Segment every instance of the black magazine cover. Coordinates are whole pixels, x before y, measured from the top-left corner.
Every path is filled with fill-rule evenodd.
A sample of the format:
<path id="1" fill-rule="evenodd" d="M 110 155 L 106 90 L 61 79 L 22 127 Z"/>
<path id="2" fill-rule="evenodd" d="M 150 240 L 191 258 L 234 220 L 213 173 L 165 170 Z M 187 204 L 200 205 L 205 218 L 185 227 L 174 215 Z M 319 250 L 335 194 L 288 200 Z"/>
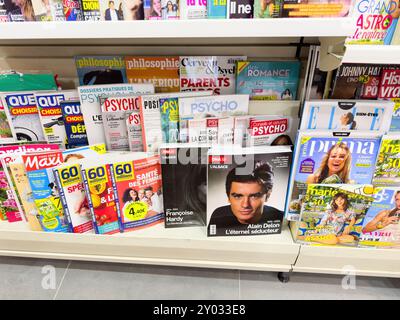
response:
<path id="1" fill-rule="evenodd" d="M 249 19 L 253 18 L 254 12 L 254 0 L 230 0 L 228 3 L 229 7 L 228 8 L 228 15 L 229 19 Z"/>
<path id="2" fill-rule="evenodd" d="M 165 228 L 195 226 L 205 226 L 206 220 L 206 189 L 207 153 L 209 148 L 206 146 L 195 146 L 192 144 L 164 144 L 160 148 L 163 190 L 164 194 Z"/>
<path id="3" fill-rule="evenodd" d="M 208 236 L 236 236 L 277 234 L 281 233 L 291 160 L 291 150 L 289 146 L 269 146 L 267 147 L 239 148 L 222 149 L 218 148 L 211 149 L 208 155 L 207 188 L 207 206 Z"/>

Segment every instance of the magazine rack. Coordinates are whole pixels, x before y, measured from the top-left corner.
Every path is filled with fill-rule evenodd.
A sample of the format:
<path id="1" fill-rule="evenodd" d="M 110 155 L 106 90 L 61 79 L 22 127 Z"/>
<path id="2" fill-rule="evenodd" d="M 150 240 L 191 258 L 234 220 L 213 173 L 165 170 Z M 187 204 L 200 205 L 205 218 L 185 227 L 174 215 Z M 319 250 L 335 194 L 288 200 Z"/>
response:
<path id="1" fill-rule="evenodd" d="M 77 81 L 73 56 L 82 54 L 89 55 L 198 55 L 246 55 L 254 59 L 273 58 L 307 58 L 307 45 L 317 43 L 324 44 L 326 56 L 330 56 L 332 66 L 339 62 L 342 52 L 334 47 L 352 33 L 355 25 L 353 18 L 301 18 L 295 19 L 216 20 L 104 22 L 48 22 L 0 23 L 0 70 L 50 70 L 59 76 L 59 80 L 65 89 L 76 87 Z M 270 236 L 207 238 L 202 228 L 164 229 L 162 225 L 127 234 L 109 236 L 66 234 L 55 234 L 28 231 L 25 225 L 0 222 L 0 255 L 27 257 L 151 264 L 273 271 L 285 272 L 342 273 L 352 267 L 361 275 L 400 277 L 400 250 L 351 248 L 300 245 L 294 242 L 289 228 L 285 227 L 280 235 Z M 399 48 L 359 46 L 348 49 L 343 59 L 348 62 L 400 63 Z M 277 112 L 297 116 L 300 102 L 277 102 L 266 105 L 262 102 L 251 102 L 250 114 L 261 114 Z"/>

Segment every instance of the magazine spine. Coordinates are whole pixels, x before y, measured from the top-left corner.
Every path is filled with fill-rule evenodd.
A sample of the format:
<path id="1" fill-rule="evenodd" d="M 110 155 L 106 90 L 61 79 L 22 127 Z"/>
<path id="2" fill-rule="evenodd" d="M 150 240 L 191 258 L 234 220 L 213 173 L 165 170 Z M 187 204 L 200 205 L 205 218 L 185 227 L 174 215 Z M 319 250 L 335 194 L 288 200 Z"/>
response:
<path id="1" fill-rule="evenodd" d="M 65 193 L 62 185 L 61 182 L 58 169 L 56 168 L 52 170 L 58 190 L 59 190 L 59 194 L 62 206 L 64 211 L 64 215 L 66 216 L 68 223 L 68 232 L 72 233 L 74 232 L 71 218 L 70 213 L 65 195 Z"/>
<path id="2" fill-rule="evenodd" d="M 93 204 L 91 197 L 91 195 L 88 182 L 87 177 L 86 169 L 83 169 L 81 165 L 81 170 L 83 183 L 86 195 L 87 195 L 88 202 L 92 220 L 94 229 L 96 234 L 99 234 L 99 231 L 97 223 L 95 216 Z"/>
<path id="3" fill-rule="evenodd" d="M 124 226 L 123 224 L 121 211 L 120 204 L 120 200 L 118 194 L 117 185 L 114 172 L 114 164 L 112 163 L 110 163 L 109 167 L 110 171 L 110 175 L 113 189 L 115 202 L 116 206 L 117 215 L 118 217 L 118 221 L 121 234 L 122 233 L 124 232 Z"/>

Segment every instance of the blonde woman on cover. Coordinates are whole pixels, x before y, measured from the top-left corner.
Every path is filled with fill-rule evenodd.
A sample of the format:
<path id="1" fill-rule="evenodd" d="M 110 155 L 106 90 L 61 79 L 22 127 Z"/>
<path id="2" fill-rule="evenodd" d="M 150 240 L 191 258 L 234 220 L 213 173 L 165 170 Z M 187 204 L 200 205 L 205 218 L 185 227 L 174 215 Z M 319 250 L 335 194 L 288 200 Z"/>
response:
<path id="1" fill-rule="evenodd" d="M 13 3 L 18 6 L 21 10 L 21 12 L 24 17 L 25 21 L 35 21 L 34 11 L 33 8 L 31 0 L 12 0 Z"/>
<path id="2" fill-rule="evenodd" d="M 307 184 L 318 183 L 353 183 L 350 179 L 351 155 L 350 151 L 348 147 L 345 143 L 341 142 L 331 147 L 322 159 L 320 167 L 316 171 L 315 173 L 309 175 L 306 181 Z"/>

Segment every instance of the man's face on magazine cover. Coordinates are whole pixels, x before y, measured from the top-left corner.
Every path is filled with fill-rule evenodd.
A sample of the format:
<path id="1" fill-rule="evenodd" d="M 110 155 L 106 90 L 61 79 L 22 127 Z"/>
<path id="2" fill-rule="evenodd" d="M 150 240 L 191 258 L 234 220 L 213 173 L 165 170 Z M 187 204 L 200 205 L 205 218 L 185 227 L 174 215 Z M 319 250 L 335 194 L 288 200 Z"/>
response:
<path id="1" fill-rule="evenodd" d="M 229 201 L 231 205 L 231 209 L 233 213 L 239 222 L 243 224 L 256 223 L 261 217 L 263 210 L 263 206 L 267 199 L 267 194 L 263 193 L 262 187 L 259 183 L 255 182 L 242 183 L 240 182 L 232 182 L 229 197 Z"/>

